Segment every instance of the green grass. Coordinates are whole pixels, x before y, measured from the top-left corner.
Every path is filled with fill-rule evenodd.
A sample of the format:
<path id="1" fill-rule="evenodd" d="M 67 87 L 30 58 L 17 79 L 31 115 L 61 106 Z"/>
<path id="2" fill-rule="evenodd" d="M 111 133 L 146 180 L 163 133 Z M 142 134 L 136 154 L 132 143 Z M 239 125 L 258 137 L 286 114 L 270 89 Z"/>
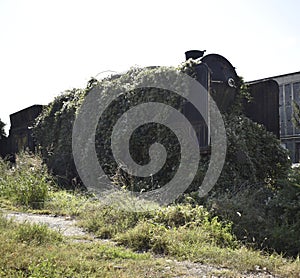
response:
<path id="1" fill-rule="evenodd" d="M 99 202 L 89 196 L 80 193 L 59 190 L 54 186 L 51 177 L 44 171 L 39 158 L 24 155 L 20 158 L 21 166 L 14 169 L 9 169 L 6 164 L 0 161 L 0 195 L 1 207 L 17 210 L 24 210 L 33 212 L 75 216 L 78 220 L 80 225 L 100 238 L 111 240 L 109 241 L 75 242 L 67 238 L 43 225 L 17 224 L 0 216 L 0 277 L 170 277 L 187 273 L 179 263 L 171 263 L 165 259 L 209 264 L 228 268 L 220 270 L 222 276 L 239 277 L 242 273 L 263 270 L 286 277 L 300 277 L 300 258 L 288 259 L 278 254 L 268 254 L 258 250 L 254 250 L 244 245 L 236 239 L 232 232 L 232 225 L 228 222 L 221 221 L 216 217 L 212 217 L 206 209 L 197 205 L 172 205 L 147 212 L 139 212 L 122 210 L 115 206 L 111 206 Z"/>
<path id="2" fill-rule="evenodd" d="M 63 238 L 61 234 L 55 231 L 51 230 L 45 225 L 34 224 L 24 223 L 23 225 L 19 225 L 16 230 L 15 233 L 16 240 L 23 243 L 38 245 L 42 245 L 47 243 L 49 242 L 53 243 L 55 242 L 59 242 L 63 240 Z"/>
<path id="3" fill-rule="evenodd" d="M 267 256 L 257 251 L 250 250 L 244 247 L 231 248 L 226 246 L 222 248 L 205 240 L 197 230 L 171 229 L 167 230 L 161 227 L 154 233 L 150 233 L 147 225 L 142 230 L 138 224 L 139 233 L 134 234 L 130 230 L 122 235 L 130 233 L 135 243 L 148 234 L 148 238 L 152 245 L 152 252 L 136 252 L 123 246 L 116 246 L 111 242 L 95 241 L 91 242 L 77 243 L 63 237 L 58 233 L 50 230 L 44 226 L 24 224 L 17 224 L 0 216 L 0 250 L 2 251 L 0 259 L 0 277 L 171 277 L 186 273 L 180 265 L 165 259 L 166 258 L 191 261 L 226 267 L 221 273 L 226 277 L 240 277 L 242 273 L 262 269 L 287 277 L 298 277 L 300 269 L 300 263 L 299 259 L 292 261 L 275 254 Z M 164 257 L 156 258 L 153 254 L 161 253 L 161 246 L 168 247 L 169 254 Z M 141 246 L 146 246 L 141 240 Z"/>
<path id="4" fill-rule="evenodd" d="M 48 196 L 51 178 L 47 173 L 46 168 L 41 164 L 41 160 L 37 157 L 23 153 L 17 159 L 17 165 L 13 168 L 10 169 L 4 161 L 0 160 L 0 171 L 1 175 L 0 182 L 0 196 L 11 200 L 15 205 L 19 205 L 30 208 L 35 209 L 40 209 L 44 207 L 45 200 L 47 200 Z"/>
<path id="5" fill-rule="evenodd" d="M 25 224 L 19 224 L 0 216 L 0 248 L 1 252 L 0 263 L 0 277 L 142 277 L 146 276 L 147 272 L 151 271 L 153 277 L 168 277 L 173 271 L 169 271 L 165 272 L 166 276 L 161 275 L 167 263 L 162 259 L 155 259 L 150 253 L 139 254 L 122 247 L 115 246 L 110 243 L 97 242 L 75 243 L 62 237 L 59 233 L 48 229 L 46 226 Z"/>
<path id="6" fill-rule="evenodd" d="M 44 211 L 47 211 L 52 214 L 63 215 L 73 216 L 77 216 L 85 211 L 86 207 L 92 204 L 92 202 L 88 197 L 83 194 L 79 192 L 74 194 L 73 192 L 62 190 L 51 191 L 49 191 L 48 197 L 44 205 Z"/>

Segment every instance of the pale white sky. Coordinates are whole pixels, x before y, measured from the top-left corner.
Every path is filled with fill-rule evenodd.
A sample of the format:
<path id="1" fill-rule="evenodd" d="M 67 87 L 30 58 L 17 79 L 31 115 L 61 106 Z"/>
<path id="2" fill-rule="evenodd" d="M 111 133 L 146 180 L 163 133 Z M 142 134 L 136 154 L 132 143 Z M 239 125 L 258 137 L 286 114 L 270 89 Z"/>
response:
<path id="1" fill-rule="evenodd" d="M 185 59 L 184 52 L 191 49 L 207 50 L 206 54 L 217 53 L 226 57 L 236 68 L 238 74 L 249 80 L 300 71 L 300 1 L 296 0 L 226 0 L 188 0 L 182 1 L 154 0 L 148 1 L 122 0 L 99 1 L 81 0 L 0 0 L 0 118 L 9 125 L 9 114 L 13 113 L 34 104 L 46 104 L 63 91 L 75 87 L 83 87 L 90 77 L 107 70 L 123 71 L 135 65 L 143 66 L 158 65 L 177 65 Z"/>

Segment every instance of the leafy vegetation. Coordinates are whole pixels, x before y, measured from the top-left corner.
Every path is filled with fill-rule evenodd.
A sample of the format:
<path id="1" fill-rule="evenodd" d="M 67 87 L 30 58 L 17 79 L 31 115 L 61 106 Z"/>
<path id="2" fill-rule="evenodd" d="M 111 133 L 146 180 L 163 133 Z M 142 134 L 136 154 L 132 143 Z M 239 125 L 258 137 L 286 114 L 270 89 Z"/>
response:
<path id="1" fill-rule="evenodd" d="M 84 90 L 77 89 L 73 89 L 55 98 L 43 111 L 37 120 L 37 124 L 38 128 L 33 129 L 39 144 L 41 154 L 45 163 L 50 171 L 54 174 L 59 183 L 66 188 L 70 188 L 74 189 L 77 184 L 72 184 L 72 180 L 76 175 L 75 165 L 72 156 L 72 141 L 71 139 L 73 123 L 75 118 L 75 113 L 84 96 L 85 92 Z"/>
<path id="2" fill-rule="evenodd" d="M 287 276 L 294 277 L 300 273 L 299 253 L 300 239 L 300 169 L 292 169 L 287 152 L 280 146 L 280 142 L 262 126 L 243 116 L 242 101 L 249 98 L 245 84 L 240 80 L 234 105 L 223 115 L 227 136 L 227 154 L 225 164 L 218 182 L 207 197 L 199 199 L 197 192 L 209 163 L 209 155 L 201 158 L 197 176 L 186 192 L 172 205 L 147 212 L 124 211 L 117 207 L 104 204 L 82 191 L 83 186 L 78 177 L 72 155 L 72 128 L 78 109 L 92 88 L 96 88 L 102 91 L 104 100 L 113 91 L 122 91 L 124 85 L 130 87 L 147 80 L 156 85 L 152 75 L 159 72 L 164 76 L 169 70 L 186 72 L 193 77 L 192 67 L 194 62 L 189 61 L 176 68 L 134 68 L 122 75 L 112 76 L 99 81 L 92 78 L 85 89 L 75 89 L 65 92 L 48 105 L 37 120 L 34 132 L 39 143 L 42 158 L 26 154 L 18 156 L 16 167 L 11 167 L 0 159 L 0 195 L 2 206 L 10 205 L 40 213 L 50 213 L 75 216 L 79 219 L 79 224 L 102 239 L 111 239 L 123 247 L 104 246 L 100 243 L 94 244 L 66 242 L 62 237 L 50 231 L 45 226 L 18 225 L 0 218 L 1 237 L 10 239 L 0 241 L 1 247 L 5 255 L 1 260 L 0 275 L 38 277 L 42 276 L 61 277 L 104 276 L 137 277 L 150 270 L 154 277 L 171 275 L 172 271 L 160 272 L 166 264 L 153 258 L 151 254 L 168 256 L 173 259 L 209 263 L 234 269 L 240 273 L 260 269 Z M 138 103 L 153 101 L 166 102 L 180 111 L 183 100 L 174 97 L 172 93 L 153 88 L 148 91 L 141 89 L 123 95 L 111 104 L 98 125 L 96 135 L 96 149 L 108 155 L 100 162 L 117 187 L 138 191 L 155 189 L 159 184 L 149 179 L 142 181 L 128 175 L 118 167 L 109 151 L 111 128 L 122 113 Z M 144 145 L 144 134 L 165 145 L 169 154 L 166 167 L 174 166 L 173 162 L 178 160 L 178 143 L 164 127 L 151 125 L 157 132 L 147 133 L 147 126 L 142 127 L 133 137 L 131 153 L 136 161 L 142 164 L 148 160 L 148 145 Z M 168 175 L 158 174 L 155 181 L 171 179 L 177 165 Z M 17 259 L 12 254 L 26 253 Z M 286 259 L 276 253 L 291 257 L 295 259 Z M 142 272 L 136 270 L 137 261 Z M 124 246 L 138 252 L 128 251 Z M 116 267 L 121 261 L 122 268 Z"/>
<path id="3" fill-rule="evenodd" d="M 174 107 L 179 109 L 181 100 L 174 93 L 159 89 L 154 88 L 157 81 L 154 74 L 159 73 L 162 79 L 168 79 L 168 75 L 171 71 L 176 72 L 175 68 L 132 68 L 126 74 L 109 77 L 100 81 L 92 79 L 84 90 L 76 89 L 64 93 L 47 106 L 37 120 L 34 130 L 35 137 L 40 146 L 43 159 L 47 166 L 58 179 L 59 183 L 66 187 L 72 184 L 76 185 L 79 181 L 78 175 L 74 163 L 72 153 L 72 125 L 79 107 L 86 95 L 94 88 L 102 92 L 99 98 L 99 103 L 103 102 L 109 95 L 115 92 L 123 92 L 125 86 L 128 92 L 118 97 L 117 100 L 112 102 L 102 115 L 97 127 L 96 136 L 96 148 L 97 152 L 102 154 L 100 161 L 102 167 L 107 175 L 113 178 L 119 169 L 125 178 L 133 181 L 130 185 L 134 190 L 139 191 L 143 188 L 147 190 L 156 187 L 158 182 L 153 182 L 153 180 L 168 180 L 174 175 L 174 171 L 161 171 L 161 174 L 151 178 L 141 180 L 137 177 L 128 177 L 128 174 L 119 167 L 112 157 L 110 146 L 110 141 L 112 129 L 115 123 L 124 112 L 135 105 L 140 103 L 153 101 L 167 103 Z M 170 131 L 161 125 L 154 125 L 155 132 L 151 134 L 143 134 L 148 130 L 148 125 L 141 127 L 139 131 L 133 139 L 131 152 L 139 163 L 149 160 L 147 146 L 156 140 L 168 146 L 168 157 L 165 168 L 169 169 L 173 167 L 172 162 L 178 161 L 178 144 L 175 138 L 170 137 Z M 134 89 L 145 82 L 153 84 L 153 88 L 147 89 Z M 172 80 L 172 84 L 176 84 L 180 89 L 184 84 L 179 80 Z M 86 121 L 95 115 L 87 114 L 91 111 L 86 111 Z M 82 132 L 87 134 L 86 127 L 82 125 Z M 88 142 L 83 142 L 82 150 L 86 150 L 84 144 L 88 144 Z M 82 151 L 82 156 L 87 155 Z M 132 91 L 128 90 L 132 87 Z"/>
<path id="4" fill-rule="evenodd" d="M 221 196 L 216 197 L 214 196 L 207 198 L 206 203 L 213 215 L 217 215 L 222 219 L 226 219 L 233 222 L 233 232 L 241 241 L 250 246 L 271 252 L 275 250 L 276 252 L 281 253 L 287 256 L 298 256 L 300 251 L 299 246 L 299 242 L 300 238 L 298 230 L 299 224 L 298 216 L 300 203 L 299 198 L 300 191 L 299 187 L 291 184 L 283 186 L 285 187 L 277 191 L 259 186 L 251 188 L 245 188 L 234 193 L 225 193 Z"/>
<path id="5" fill-rule="evenodd" d="M 77 111 L 86 95 L 95 87 L 101 92 L 101 102 L 114 91 L 123 92 L 124 88 L 134 88 L 139 84 L 147 81 L 155 86 L 157 81 L 154 77 L 157 72 L 167 79 L 170 71 L 180 71 L 194 76 L 193 67 L 196 61 L 189 60 L 176 68 L 132 68 L 126 74 L 112 76 L 99 81 L 92 78 L 85 89 L 75 89 L 64 93 L 47 106 L 36 122 L 34 130 L 36 138 L 40 146 L 43 158 L 48 167 L 65 187 L 76 186 L 79 181 L 72 155 L 72 125 L 75 119 Z M 251 102 L 247 87 L 240 78 L 234 103 L 224 116 L 228 141 L 226 163 L 216 188 L 233 191 L 245 183 L 259 183 L 263 185 L 275 184 L 277 180 L 286 177 L 290 166 L 287 151 L 280 146 L 280 142 L 270 133 L 265 130 L 263 126 L 255 123 L 244 116 L 242 102 L 246 100 Z M 110 142 L 112 127 L 124 112 L 139 103 L 153 101 L 166 103 L 178 110 L 182 109 L 183 101 L 174 96 L 171 92 L 164 91 L 160 89 L 151 88 L 150 90 L 140 89 L 131 91 L 120 96 L 109 107 L 101 117 L 97 128 L 96 139 L 96 150 L 101 153 L 100 163 L 106 174 L 113 179 L 118 171 L 121 171 L 122 185 L 135 191 L 150 190 L 169 181 L 177 170 L 180 153 L 178 143 L 167 129 L 158 125 L 145 125 L 132 135 L 130 152 L 136 162 L 142 164 L 147 164 L 149 160 L 148 147 L 154 142 L 158 142 L 164 145 L 168 154 L 168 158 L 163 170 L 151 177 L 142 179 L 129 175 L 118 166 L 111 153 Z M 200 162 L 197 176 L 187 192 L 196 191 L 201 183 L 209 162 L 209 155 Z M 172 80 L 172 84 L 176 84 L 180 90 L 184 85 L 178 80 Z M 88 120 L 91 115 L 85 115 Z M 156 131 L 153 134 L 148 129 Z M 82 150 L 86 149 L 82 145 Z M 82 156 L 86 155 L 83 151 Z"/>
<path id="6" fill-rule="evenodd" d="M 41 160 L 34 156 L 23 153 L 25 154 L 19 154 L 16 167 L 10 168 L 9 164 L 2 160 L 0 162 L 0 196 L 7 198 L 13 201 L 14 205 L 21 205 L 35 209 L 39 208 L 43 208 L 46 201 L 48 197 L 49 189 L 51 178 L 47 173 L 47 169 L 41 164 Z"/>
<path id="7" fill-rule="evenodd" d="M 23 225 L 19 225 L 16 230 L 15 235 L 16 240 L 23 243 L 34 245 L 41 245 L 45 244 L 49 242 L 53 243 L 62 241 L 63 239 L 62 235 L 60 233 L 51 230 L 45 225 L 24 223 Z"/>

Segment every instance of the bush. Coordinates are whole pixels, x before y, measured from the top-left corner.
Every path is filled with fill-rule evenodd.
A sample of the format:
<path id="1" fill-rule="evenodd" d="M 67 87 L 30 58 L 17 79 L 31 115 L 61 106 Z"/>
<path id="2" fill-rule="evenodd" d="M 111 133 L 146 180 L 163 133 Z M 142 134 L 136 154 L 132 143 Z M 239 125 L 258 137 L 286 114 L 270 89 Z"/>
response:
<path id="1" fill-rule="evenodd" d="M 72 139 L 71 139 L 73 124 L 77 107 L 80 105 L 85 94 L 85 90 L 74 89 L 64 93 L 57 97 L 46 107 L 43 110 L 36 120 L 36 127 L 33 129 L 35 138 L 38 142 L 43 161 L 51 172 L 55 175 L 59 183 L 66 188 L 72 188 L 72 179 L 77 176 L 77 174 L 72 155 Z"/>
<path id="2" fill-rule="evenodd" d="M 195 224 L 204 222 L 208 221 L 210 216 L 206 209 L 201 206 L 196 206 L 192 207 L 189 203 L 185 205 L 171 205 L 160 209 L 154 212 L 152 217 L 154 222 L 157 223 L 162 224 L 166 227 L 171 228 L 187 225 Z"/>
<path id="3" fill-rule="evenodd" d="M 95 233 L 98 237 L 103 238 L 111 238 L 118 233 L 125 231 L 130 228 L 134 227 L 141 218 L 143 218 L 143 214 L 132 211 L 128 211 L 120 210 L 113 206 L 108 206 L 98 204 L 100 205 L 94 205 L 89 208 L 87 207 L 84 213 L 79 217 L 82 217 L 80 221 L 80 225 L 86 228 L 90 232 Z"/>
<path id="4" fill-rule="evenodd" d="M 46 168 L 42 164 L 41 160 L 38 156 L 22 153 L 17 156 L 17 162 L 15 168 L 9 168 L 6 162 L 2 161 L 0 163 L 0 170 L 1 174 L 0 183 L 0 196 L 7 198 L 13 201 L 16 205 L 20 205 L 36 209 L 44 208 L 44 204 L 48 197 L 48 191 L 51 184 L 51 179 L 47 172 Z"/>
<path id="5" fill-rule="evenodd" d="M 51 211 L 52 214 L 63 215 L 73 216 L 77 216 L 83 212 L 84 212 L 87 207 L 90 202 L 91 204 L 91 199 L 88 198 L 90 197 L 85 195 L 81 192 L 60 190 L 52 190 L 48 192 L 48 198 L 44 205 L 44 209 L 47 210 Z"/>
<path id="6" fill-rule="evenodd" d="M 76 114 L 84 98 L 90 91 L 94 87 L 101 91 L 98 102 L 102 102 L 113 92 L 124 92 L 124 87 L 129 90 L 125 93 L 118 97 L 117 101 L 113 101 L 102 115 L 97 127 L 95 144 L 98 154 L 101 154 L 101 165 L 107 175 L 112 178 L 116 174 L 118 167 L 111 154 L 110 141 L 112 129 L 114 124 L 125 111 L 140 103 L 155 101 L 158 102 L 167 103 L 175 108 L 180 108 L 180 101 L 175 94 L 164 90 L 153 88 L 147 89 L 135 89 L 135 87 L 147 80 L 152 83 L 154 88 L 157 81 L 154 74 L 160 73 L 163 78 L 168 78 L 168 74 L 171 70 L 175 72 L 175 68 L 133 68 L 124 74 L 109 77 L 100 81 L 93 79 L 90 81 L 85 89 L 75 89 L 64 93 L 48 105 L 37 119 L 34 129 L 34 134 L 37 141 L 40 146 L 43 158 L 47 166 L 59 180 L 59 183 L 66 187 L 71 186 L 72 181 L 78 178 L 78 176 L 73 159 L 72 150 L 72 129 Z M 170 152 L 179 146 L 172 144 L 172 139 L 165 140 L 169 137 L 164 135 L 171 132 L 162 125 L 158 126 L 154 124 L 153 129 L 156 131 L 151 135 L 144 134 L 145 128 L 141 127 L 134 138 L 132 149 L 136 161 L 142 162 L 149 160 L 149 155 L 148 150 L 145 145 L 145 140 L 149 146 L 149 137 L 163 141 L 168 144 L 169 156 L 165 167 L 170 167 L 171 161 L 178 156 L 178 151 Z M 145 181 L 136 177 L 133 183 L 129 185 L 139 192 L 142 188 L 147 189 L 155 187 L 157 183 L 151 184 L 151 177 Z M 167 180 L 173 176 L 165 176 L 166 171 L 164 170 L 164 175 L 157 176 L 157 178 Z M 88 142 L 83 142 L 82 151 L 82 157 L 86 156 L 84 144 L 88 144 Z M 176 80 L 171 81 L 181 87 L 184 85 Z M 92 111 L 87 111 L 86 119 L 96 116 L 88 114 Z M 85 132 L 85 126 L 82 126 L 82 132 Z M 127 177 L 126 172 L 122 173 Z M 147 136 L 147 140 L 143 137 Z M 146 136 L 139 136 L 142 134 Z"/>
<path id="7" fill-rule="evenodd" d="M 282 183 L 280 189 L 273 198 L 271 198 L 267 205 L 267 218 L 269 223 L 268 227 L 268 231 L 270 234 L 270 238 L 267 244 L 278 252 L 281 252 L 288 255 L 299 256 L 300 252 L 300 181 L 300 168 L 291 169 L 288 182 Z M 272 219 L 272 222 L 269 220 Z"/>
<path id="8" fill-rule="evenodd" d="M 189 205 L 173 205 L 161 209 L 144 218 L 137 222 L 135 226 L 125 232 L 116 234 L 116 240 L 120 243 L 139 251 L 146 251 L 150 250 L 154 253 L 176 255 L 181 252 L 180 248 L 185 249 L 186 255 L 191 248 L 201 248 L 205 245 L 209 246 L 213 245 L 221 247 L 227 247 L 234 248 L 238 246 L 237 242 L 231 231 L 231 224 L 227 224 L 219 221 L 217 217 L 211 218 L 207 211 L 202 207 L 197 206 L 193 208 Z"/>
<path id="9" fill-rule="evenodd" d="M 265 249 L 271 252 L 275 251 L 286 255 L 297 257 L 300 253 L 300 236 L 299 232 L 300 226 L 300 187 L 288 180 L 285 180 L 280 187 L 277 183 L 277 188 L 266 187 L 260 184 L 249 186 L 242 188 L 236 192 L 229 192 L 222 195 L 212 196 L 207 199 L 207 204 L 214 215 L 218 215 L 222 218 L 233 222 L 233 231 L 237 238 L 245 243 L 261 249 Z M 293 174 L 296 171 L 292 170 Z"/>
<path id="10" fill-rule="evenodd" d="M 79 181 L 72 154 L 72 129 L 76 114 L 81 104 L 92 88 L 97 88 L 101 93 L 100 103 L 113 92 L 124 92 L 124 87 L 130 89 L 146 80 L 152 83 L 154 88 L 157 81 L 154 76 L 157 72 L 168 79 L 168 72 L 180 70 L 194 77 L 194 65 L 196 61 L 189 61 L 176 68 L 133 68 L 124 74 L 112 76 L 99 81 L 91 79 L 85 89 L 75 89 L 67 91 L 58 97 L 46 107 L 38 118 L 33 131 L 40 146 L 43 158 L 46 164 L 64 187 L 70 187 L 73 181 L 76 186 Z M 253 122 L 243 115 L 242 103 L 249 93 L 241 78 L 237 90 L 235 104 L 223 115 L 227 134 L 227 155 L 223 171 L 215 188 L 221 193 L 227 190 L 237 190 L 239 186 L 245 182 L 275 184 L 278 179 L 284 178 L 290 166 L 287 151 L 281 147 L 278 139 L 271 133 L 266 131 L 263 126 Z M 158 142 L 164 145 L 169 156 L 162 171 L 151 177 L 142 178 L 131 176 L 121 169 L 119 185 L 134 191 L 149 190 L 154 189 L 172 179 L 179 165 L 180 155 L 180 149 L 177 142 L 166 128 L 153 124 L 150 128 L 147 124 L 132 134 L 132 140 L 130 148 L 130 153 L 135 161 L 141 165 L 149 164 L 149 146 L 154 142 Z M 113 179 L 120 167 L 115 161 L 111 151 L 111 144 L 110 139 L 113 126 L 123 113 L 139 103 L 152 101 L 165 103 L 181 111 L 182 107 L 182 100 L 176 98 L 169 92 L 151 88 L 148 92 L 144 89 L 134 90 L 119 96 L 117 100 L 112 102 L 102 115 L 97 127 L 95 143 L 99 158 L 101 153 L 100 164 L 106 175 Z M 200 162 L 197 176 L 187 192 L 193 192 L 199 188 L 209 163 L 209 155 Z M 185 86 L 176 80 L 172 80 L 172 84 L 177 84 L 179 89 Z M 82 158 L 86 155 L 84 146 L 82 146 Z M 86 119 L 93 116 L 87 111 Z M 84 133 L 85 126 L 82 127 Z"/>
<path id="11" fill-rule="evenodd" d="M 222 224 L 215 225 L 212 223 L 199 226 L 191 226 L 189 227 L 181 226 L 177 228 L 168 228 L 161 224 L 155 223 L 151 221 L 141 221 L 133 228 L 123 233 L 117 235 L 116 238 L 117 242 L 138 251 L 151 251 L 156 254 L 170 255 L 179 258 L 188 259 L 192 257 L 195 258 L 200 251 L 206 248 L 211 248 L 215 247 L 220 248 L 236 248 L 238 244 L 228 228 Z"/>
<path id="12" fill-rule="evenodd" d="M 138 223 L 135 227 L 131 229 L 126 232 L 120 234 L 115 238 L 118 242 L 126 246 L 131 248 L 136 251 L 141 251 L 141 252 L 150 250 L 156 253 L 163 253 L 167 254 L 167 242 L 163 239 L 166 239 L 165 234 L 166 228 L 162 225 L 155 224 L 148 221 L 143 221 Z"/>
<path id="13" fill-rule="evenodd" d="M 18 225 L 15 234 L 16 240 L 17 240 L 24 243 L 31 244 L 40 245 L 44 244 L 61 242 L 63 239 L 63 237 L 59 232 L 51 230 L 47 225 L 45 225 L 24 223 L 19 225 Z"/>

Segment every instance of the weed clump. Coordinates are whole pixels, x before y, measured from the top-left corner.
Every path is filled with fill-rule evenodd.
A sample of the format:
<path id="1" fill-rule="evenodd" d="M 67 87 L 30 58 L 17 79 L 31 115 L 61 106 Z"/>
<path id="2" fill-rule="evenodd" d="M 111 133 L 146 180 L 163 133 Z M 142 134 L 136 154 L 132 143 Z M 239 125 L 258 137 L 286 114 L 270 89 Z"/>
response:
<path id="1" fill-rule="evenodd" d="M 0 196 L 4 197 L 13 201 L 15 205 L 19 205 L 34 209 L 39 209 L 43 208 L 48 196 L 51 179 L 47 172 L 47 169 L 42 164 L 42 160 L 37 156 L 26 153 L 22 153 L 17 156 L 17 161 L 15 167 L 9 167 L 7 163 L 2 160 L 0 162 L 0 171 L 1 175 L 0 182 Z"/>
<path id="2" fill-rule="evenodd" d="M 22 225 L 18 225 L 15 232 L 15 237 L 17 241 L 28 244 L 40 245 L 48 243 L 55 243 L 63 241 L 63 237 L 59 232 L 51 230 L 47 225 L 46 225 L 23 223 Z"/>
<path id="3" fill-rule="evenodd" d="M 125 232 L 116 235 L 116 240 L 120 243 L 139 251 L 146 251 L 150 250 L 155 253 L 176 256 L 182 252 L 181 248 L 185 249 L 188 254 L 191 247 L 200 249 L 204 246 L 213 246 L 235 248 L 239 245 L 231 232 L 231 224 L 219 221 L 217 217 L 211 218 L 207 210 L 200 206 L 192 207 L 189 205 L 172 205 L 153 212 L 151 217 L 143 219 L 137 222 L 135 226 Z"/>

